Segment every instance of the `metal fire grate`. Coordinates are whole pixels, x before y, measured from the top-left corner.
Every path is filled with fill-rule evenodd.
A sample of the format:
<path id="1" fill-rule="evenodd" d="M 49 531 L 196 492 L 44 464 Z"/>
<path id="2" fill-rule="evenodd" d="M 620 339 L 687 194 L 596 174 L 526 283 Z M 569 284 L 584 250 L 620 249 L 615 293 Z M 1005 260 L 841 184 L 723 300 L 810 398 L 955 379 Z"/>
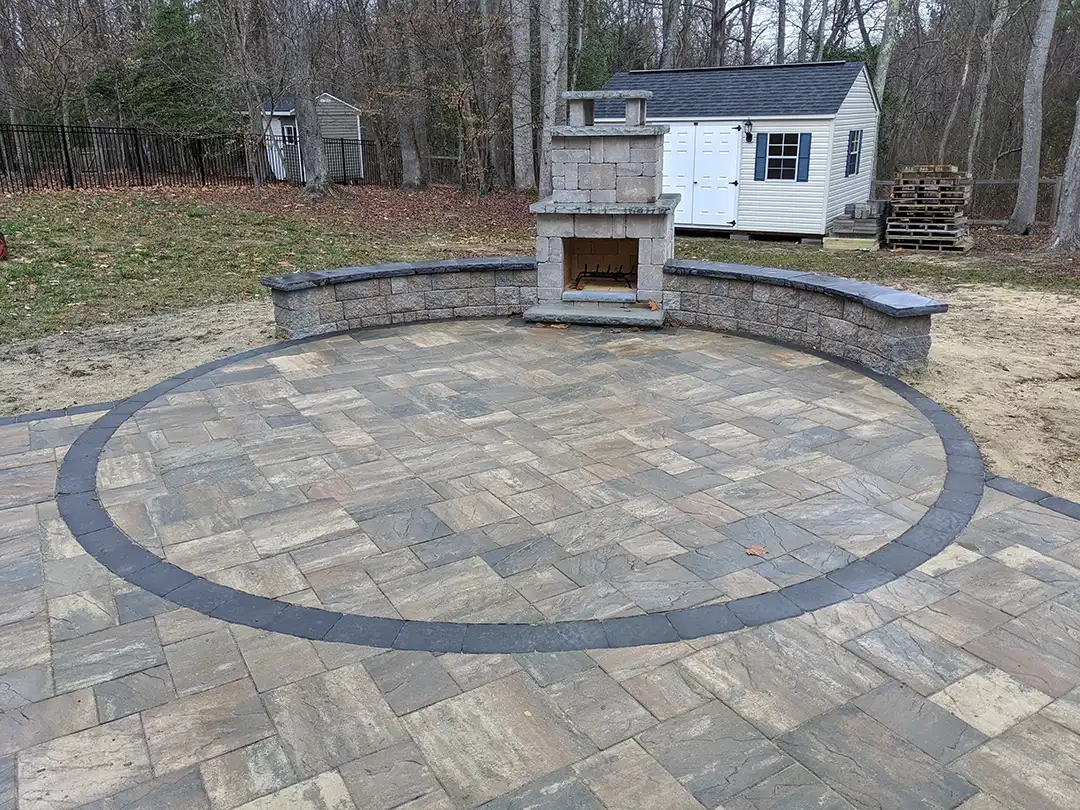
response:
<path id="1" fill-rule="evenodd" d="M 604 270 L 598 262 L 595 270 L 589 270 L 589 264 L 585 262 L 585 269 L 577 274 L 573 281 L 572 286 L 580 289 L 584 279 L 593 278 L 625 283 L 628 289 L 634 289 L 634 283 L 637 272 L 637 266 L 633 265 L 629 270 L 625 270 L 623 264 L 614 269 L 610 263 Z"/>

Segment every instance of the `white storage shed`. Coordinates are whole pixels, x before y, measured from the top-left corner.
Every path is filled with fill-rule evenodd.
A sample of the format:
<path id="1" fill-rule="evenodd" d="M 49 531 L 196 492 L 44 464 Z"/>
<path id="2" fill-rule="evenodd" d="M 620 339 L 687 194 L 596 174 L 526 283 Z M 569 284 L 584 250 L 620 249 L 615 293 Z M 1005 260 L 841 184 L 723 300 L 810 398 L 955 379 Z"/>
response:
<path id="1" fill-rule="evenodd" d="M 826 234 L 830 221 L 844 213 L 845 204 L 870 200 L 876 152 L 879 106 L 863 62 L 823 62 L 815 63 L 694 69 L 644 70 L 616 74 L 605 85 L 604 90 L 649 90 L 654 94 L 648 105 L 648 123 L 670 125 L 665 139 L 663 162 L 663 192 L 683 195 L 674 218 L 677 227 L 750 233 L 816 235 Z M 620 113 L 615 102 L 601 102 L 597 109 L 597 121 L 615 120 Z"/>

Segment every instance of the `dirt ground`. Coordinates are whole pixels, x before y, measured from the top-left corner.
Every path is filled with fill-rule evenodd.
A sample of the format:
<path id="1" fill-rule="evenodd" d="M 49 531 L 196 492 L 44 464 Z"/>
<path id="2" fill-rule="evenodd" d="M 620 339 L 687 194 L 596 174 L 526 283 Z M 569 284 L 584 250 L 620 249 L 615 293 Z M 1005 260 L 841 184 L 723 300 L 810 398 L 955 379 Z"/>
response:
<path id="1" fill-rule="evenodd" d="M 953 411 L 977 438 L 992 471 L 1080 501 L 1080 296 L 982 285 L 965 285 L 934 289 L 923 281 L 900 285 L 948 300 L 951 313 L 935 318 L 929 370 L 909 381 Z M 197 364 L 272 341 L 270 304 L 265 300 L 164 313 L 0 347 L 0 412 L 18 413 L 121 398 Z"/>
<path id="2" fill-rule="evenodd" d="M 963 285 L 946 290 L 929 289 L 922 283 L 916 289 L 950 302 L 950 313 L 934 318 L 932 347 L 928 371 L 908 381 L 950 409 L 974 435 L 984 453 L 989 470 L 1074 500 L 1080 500 L 1080 295 L 1023 290 L 986 285 Z"/>

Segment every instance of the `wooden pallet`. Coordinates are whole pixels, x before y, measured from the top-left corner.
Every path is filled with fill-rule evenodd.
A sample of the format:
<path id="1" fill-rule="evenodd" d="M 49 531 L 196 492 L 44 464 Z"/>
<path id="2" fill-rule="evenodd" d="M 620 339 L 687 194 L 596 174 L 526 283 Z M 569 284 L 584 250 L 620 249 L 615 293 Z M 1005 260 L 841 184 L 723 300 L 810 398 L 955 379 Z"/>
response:
<path id="1" fill-rule="evenodd" d="M 969 239 L 944 242 L 924 242 L 920 240 L 889 240 L 888 244 L 890 248 L 895 249 L 925 251 L 935 251 L 966 252 L 972 249 L 974 243 Z"/>

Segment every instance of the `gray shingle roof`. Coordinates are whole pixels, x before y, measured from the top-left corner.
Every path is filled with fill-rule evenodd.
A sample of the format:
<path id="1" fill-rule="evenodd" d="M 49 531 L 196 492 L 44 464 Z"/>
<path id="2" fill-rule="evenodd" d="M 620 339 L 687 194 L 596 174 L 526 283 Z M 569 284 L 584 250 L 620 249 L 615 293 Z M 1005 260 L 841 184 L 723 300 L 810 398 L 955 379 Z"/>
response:
<path id="1" fill-rule="evenodd" d="M 750 118 L 768 116 L 835 115 L 863 66 L 862 62 L 823 62 L 815 63 L 717 68 L 631 71 L 614 75 L 604 86 L 604 90 L 651 90 L 654 95 L 647 107 L 650 120 L 707 118 L 712 117 Z M 597 118 L 622 118 L 621 102 L 604 101 L 597 104 Z"/>

